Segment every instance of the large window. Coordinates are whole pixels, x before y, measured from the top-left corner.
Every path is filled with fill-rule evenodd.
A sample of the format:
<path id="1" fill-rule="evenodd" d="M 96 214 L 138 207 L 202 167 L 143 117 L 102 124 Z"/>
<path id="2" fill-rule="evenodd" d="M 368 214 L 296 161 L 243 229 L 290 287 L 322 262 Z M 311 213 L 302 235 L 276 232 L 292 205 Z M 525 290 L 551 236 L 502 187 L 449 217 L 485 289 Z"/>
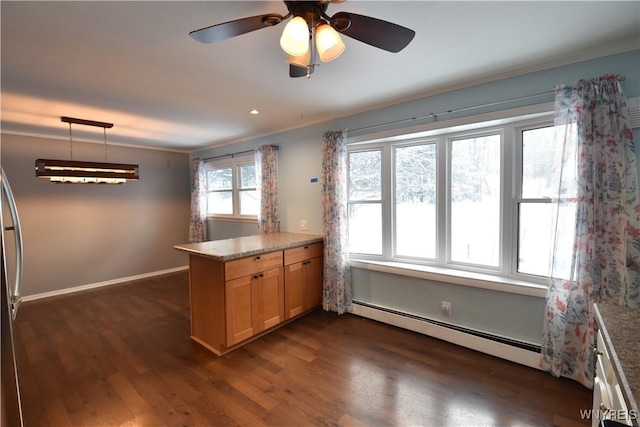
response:
<path id="1" fill-rule="evenodd" d="M 458 133 L 442 131 L 429 137 L 404 140 L 397 136 L 388 141 L 360 142 L 349 146 L 349 199 L 348 204 L 350 251 L 353 258 L 403 262 L 474 271 L 541 282 L 549 273 L 549 259 L 555 243 L 570 261 L 575 215 L 575 189 L 563 189 L 563 202 L 556 219 L 557 205 L 553 202 L 559 193 L 551 180 L 556 153 L 554 145 L 554 126 L 549 122 L 521 121 L 498 127 L 484 128 Z M 556 226 L 563 231 L 555 242 L 553 238 Z"/>
<path id="2" fill-rule="evenodd" d="M 260 201 L 256 186 L 256 175 L 253 157 L 248 157 L 229 159 L 216 162 L 207 163 L 207 214 L 211 216 L 256 218 L 258 213 Z"/>

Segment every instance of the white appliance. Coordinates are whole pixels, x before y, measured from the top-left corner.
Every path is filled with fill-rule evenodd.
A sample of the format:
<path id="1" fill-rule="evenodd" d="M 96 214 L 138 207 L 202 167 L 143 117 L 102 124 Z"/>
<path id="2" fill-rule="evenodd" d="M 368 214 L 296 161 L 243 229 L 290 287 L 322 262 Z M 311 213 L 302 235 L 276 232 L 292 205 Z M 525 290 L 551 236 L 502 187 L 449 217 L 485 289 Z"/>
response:
<path id="1" fill-rule="evenodd" d="M 0 426 L 23 426 L 23 422 L 18 380 L 13 337 L 13 325 L 21 300 L 20 296 L 22 280 L 23 266 L 22 237 L 17 209 L 10 185 L 2 169 L 1 180 L 2 197 L 0 203 L 0 225 L 2 230 L 0 242 L 0 247 L 2 255 L 0 262 L 1 266 L 2 299 L 1 312 L 1 407 Z"/>

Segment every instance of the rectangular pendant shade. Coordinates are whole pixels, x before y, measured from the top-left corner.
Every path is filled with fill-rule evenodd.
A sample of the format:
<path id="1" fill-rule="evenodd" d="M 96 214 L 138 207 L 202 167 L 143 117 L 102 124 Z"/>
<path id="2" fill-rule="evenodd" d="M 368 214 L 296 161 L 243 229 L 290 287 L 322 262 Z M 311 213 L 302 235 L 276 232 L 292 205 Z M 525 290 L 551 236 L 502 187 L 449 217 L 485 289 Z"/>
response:
<path id="1" fill-rule="evenodd" d="M 37 159 L 35 162 L 35 169 L 36 177 L 49 179 L 51 182 L 62 183 L 80 183 L 119 184 L 139 179 L 139 166 L 132 164 L 108 163 L 65 160 Z"/>

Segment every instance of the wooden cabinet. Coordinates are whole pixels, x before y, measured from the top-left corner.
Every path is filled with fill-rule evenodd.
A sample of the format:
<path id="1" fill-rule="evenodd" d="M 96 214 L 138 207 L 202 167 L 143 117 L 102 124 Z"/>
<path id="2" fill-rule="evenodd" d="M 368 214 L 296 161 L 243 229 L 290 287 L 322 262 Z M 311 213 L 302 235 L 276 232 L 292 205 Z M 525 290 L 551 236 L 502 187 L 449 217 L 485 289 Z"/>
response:
<path id="1" fill-rule="evenodd" d="M 592 427 L 599 427 L 601 419 L 612 419 L 623 425 L 633 426 L 632 419 L 638 416 L 628 409 L 621 390 L 620 382 L 616 375 L 609 352 L 606 346 L 601 329 L 596 331 L 596 364 L 593 393 Z"/>
<path id="2" fill-rule="evenodd" d="M 322 304 L 323 248 L 323 243 L 316 243 L 295 248 L 284 251 L 285 274 L 285 318 L 289 319 L 316 308 Z"/>
<path id="3" fill-rule="evenodd" d="M 225 278 L 226 340 L 226 346 L 232 346 L 245 340 L 284 321 L 284 286 L 282 270 L 283 256 L 282 250 L 228 261 L 224 264 Z"/>
<path id="4" fill-rule="evenodd" d="M 322 242 L 262 253 L 246 257 L 224 261 L 197 254 L 190 254 L 190 270 L 191 337 L 216 354 L 221 355 L 320 305 L 322 301 L 322 261 L 323 249 Z"/>
<path id="5" fill-rule="evenodd" d="M 247 339 L 284 321 L 284 284 L 281 266 L 273 269 L 227 281 L 225 285 L 226 325 L 226 345 L 230 347 Z"/>

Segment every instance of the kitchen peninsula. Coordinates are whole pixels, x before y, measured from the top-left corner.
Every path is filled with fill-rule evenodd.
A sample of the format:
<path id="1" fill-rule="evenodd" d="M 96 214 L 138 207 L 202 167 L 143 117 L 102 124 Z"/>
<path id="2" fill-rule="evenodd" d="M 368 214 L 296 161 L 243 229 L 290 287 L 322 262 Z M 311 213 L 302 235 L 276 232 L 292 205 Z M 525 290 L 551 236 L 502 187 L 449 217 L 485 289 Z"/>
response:
<path id="1" fill-rule="evenodd" d="M 174 246 L 174 248 L 189 253 L 191 338 L 218 355 L 224 354 L 246 343 L 291 320 L 319 307 L 322 302 L 323 240 L 321 235 L 281 232 Z"/>

